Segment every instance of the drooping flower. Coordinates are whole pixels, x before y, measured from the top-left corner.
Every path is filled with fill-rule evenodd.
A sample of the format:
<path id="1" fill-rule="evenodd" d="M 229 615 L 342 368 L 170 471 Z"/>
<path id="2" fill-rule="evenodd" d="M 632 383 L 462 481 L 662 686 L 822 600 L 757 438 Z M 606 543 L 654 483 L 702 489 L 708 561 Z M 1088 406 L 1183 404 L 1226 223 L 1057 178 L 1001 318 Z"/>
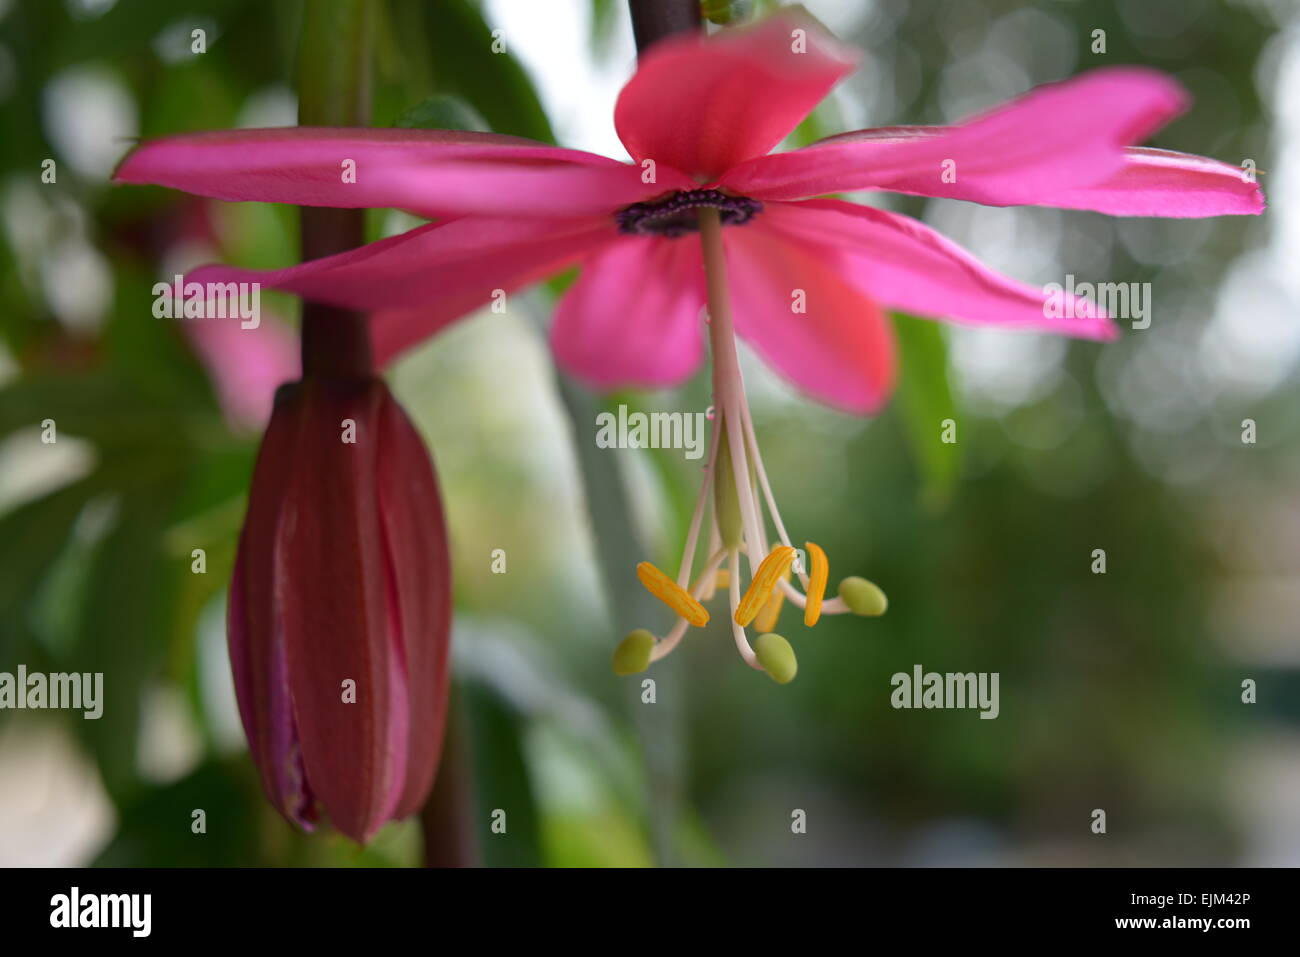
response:
<path id="1" fill-rule="evenodd" d="M 228 635 L 237 696 L 250 750 L 270 801 L 292 822 L 311 830 L 322 806 L 336 828 L 359 842 L 366 842 L 384 822 L 408 816 L 424 804 L 437 766 L 447 705 L 450 614 L 449 556 L 437 482 L 421 439 L 382 381 L 339 381 L 311 377 L 281 387 L 258 457 L 229 597 Z"/>
<path id="2" fill-rule="evenodd" d="M 1261 191 L 1240 169 L 1214 160 L 1135 146 L 1184 108 L 1185 96 L 1174 80 L 1140 67 L 1103 69 L 1045 87 L 955 127 L 867 129 L 787 152 L 769 153 L 854 66 L 857 56 L 796 14 L 781 13 L 752 26 L 670 38 L 649 49 L 619 98 L 613 119 L 633 163 L 501 136 L 441 131 L 308 129 L 234 131 L 178 137 L 145 144 L 128 156 L 117 173 L 119 181 L 161 184 L 216 198 L 344 207 L 399 207 L 438 221 L 345 253 L 266 273 L 213 265 L 191 276 L 200 281 L 255 281 L 348 308 L 369 310 L 378 359 L 387 359 L 493 298 L 579 263 L 582 273 L 557 306 L 550 339 L 560 365 L 596 388 L 672 385 L 686 378 L 702 361 L 701 309 L 707 301 L 717 417 L 705 481 L 677 579 L 643 565 L 641 579 L 680 614 L 665 640 L 636 632 L 620 646 L 615 669 L 630 671 L 672 650 L 687 627 L 708 620 L 698 598 L 712 592 L 725 562 L 737 645 L 746 661 L 785 681 L 793 675 L 793 655 L 784 639 L 764 634 L 752 650 L 743 631 L 756 616 L 762 631 L 785 596 L 804 608 L 808 625 L 824 612 L 882 612 L 883 596 L 869 582 L 849 578 L 837 599 L 823 601 L 827 570 L 820 549 L 808 544 L 808 569 L 787 536 L 762 466 L 736 360 L 735 336 L 745 338 L 772 367 L 812 397 L 846 411 L 868 414 L 885 402 L 896 374 L 892 338 L 882 306 L 933 317 L 1107 339 L 1116 333 L 1109 319 L 1090 306 L 1069 302 L 1050 312 L 1040 290 L 996 273 L 920 222 L 883 210 L 819 196 L 881 189 L 1000 205 L 1034 204 L 1128 215 L 1184 217 L 1260 213 Z M 705 575 L 693 586 L 690 568 L 709 499 L 713 501 Z M 740 594 L 741 556 L 747 558 L 752 582 Z M 769 550 L 764 503 L 780 544 Z"/>

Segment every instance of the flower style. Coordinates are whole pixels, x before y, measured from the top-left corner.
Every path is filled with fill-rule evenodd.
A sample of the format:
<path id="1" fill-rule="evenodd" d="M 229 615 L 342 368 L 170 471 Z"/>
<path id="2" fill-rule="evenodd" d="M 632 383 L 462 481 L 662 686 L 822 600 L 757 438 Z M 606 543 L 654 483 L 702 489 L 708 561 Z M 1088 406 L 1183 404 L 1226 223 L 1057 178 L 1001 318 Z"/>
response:
<path id="1" fill-rule="evenodd" d="M 1123 215 L 1191 217 L 1262 212 L 1262 193 L 1240 169 L 1211 159 L 1135 146 L 1185 107 L 1185 95 L 1172 79 L 1140 67 L 1103 69 L 1047 86 L 957 126 L 866 129 L 786 152 L 769 153 L 855 65 L 856 55 L 797 14 L 784 11 L 751 26 L 670 38 L 649 49 L 618 99 L 614 123 L 633 163 L 503 136 L 440 131 L 293 128 L 196 134 L 146 143 L 125 158 L 118 181 L 160 184 L 215 198 L 345 207 L 399 207 L 436 220 L 407 233 L 287 269 L 263 272 L 210 265 L 190 275 L 196 281 L 256 281 L 350 309 L 369 310 L 377 359 L 386 360 L 491 299 L 579 263 L 581 275 L 558 304 L 550 339 L 559 364 L 593 387 L 673 385 L 691 374 L 704 357 L 699 318 L 707 301 L 717 409 L 710 462 L 677 579 L 643 564 L 641 580 L 680 613 L 678 623 L 662 641 L 636 631 L 618 648 L 616 671 L 636 670 L 673 649 L 688 626 L 708 620 L 702 605 L 725 564 L 737 644 L 745 661 L 782 681 L 794 676 L 793 655 L 784 639 L 764 634 L 751 649 L 743 629 L 757 616 L 761 632 L 782 595 L 803 606 L 809 625 L 822 613 L 883 611 L 883 594 L 862 579 L 846 579 L 839 598 L 823 602 L 827 571 L 821 550 L 809 543 L 805 570 L 781 522 L 754 437 L 735 352 L 737 334 L 804 393 L 841 410 L 866 415 L 884 404 L 896 375 L 893 342 L 882 306 L 962 322 L 1045 330 L 1094 339 L 1113 338 L 1114 325 L 1091 305 L 1071 303 L 1049 315 L 1040 290 L 995 273 L 919 221 L 824 195 L 878 189 L 998 205 L 1045 205 Z M 700 583 L 690 583 L 691 560 L 710 498 L 710 550 Z M 741 554 L 747 558 L 752 582 L 740 595 Z M 769 552 L 763 502 L 780 544 Z"/>

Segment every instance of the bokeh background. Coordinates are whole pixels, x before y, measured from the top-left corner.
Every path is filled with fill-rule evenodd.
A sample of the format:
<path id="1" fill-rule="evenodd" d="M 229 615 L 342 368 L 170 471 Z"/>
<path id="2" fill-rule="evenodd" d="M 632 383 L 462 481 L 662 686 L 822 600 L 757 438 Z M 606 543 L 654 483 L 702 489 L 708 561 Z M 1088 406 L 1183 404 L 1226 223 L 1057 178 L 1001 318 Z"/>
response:
<path id="1" fill-rule="evenodd" d="M 560 280 L 460 324 L 399 362 L 390 379 L 428 441 L 443 480 L 455 560 L 457 709 L 474 768 L 474 826 L 487 864 L 1283 864 L 1300 864 L 1300 419 L 1296 367 L 1300 343 L 1300 3 L 1278 0 L 807 0 L 812 12 L 867 59 L 791 139 L 791 145 L 863 126 L 951 122 L 1035 86 L 1103 65 L 1144 64 L 1176 75 L 1196 104 L 1151 143 L 1257 166 L 1271 207 L 1264 217 L 1157 221 L 876 195 L 854 197 L 921 217 L 1008 274 L 1036 284 L 1078 280 L 1152 283 L 1153 323 L 1107 346 L 898 318 L 904 382 L 886 413 L 866 422 L 815 407 L 745 356 L 759 437 L 791 535 L 825 545 L 836 575 L 866 574 L 891 595 L 884 619 L 831 618 L 810 634 L 791 624 L 801 674 L 784 688 L 740 665 L 725 631 L 696 633 L 656 671 L 657 703 L 642 705 L 637 682 L 612 676 L 607 656 L 627 628 L 667 626 L 634 580 L 636 560 L 675 561 L 700 475 L 680 451 L 597 450 L 595 414 L 622 401 L 640 409 L 703 410 L 709 399 L 704 376 L 676 392 L 591 396 L 556 375 L 543 336 Z M 109 186 L 107 176 L 134 139 L 200 129 L 295 124 L 294 67 L 301 3 L 250 0 L 0 0 L 0 671 L 104 671 L 105 716 L 0 711 L 0 864 L 412 864 L 420 860 L 418 823 L 392 824 L 364 851 L 335 835 L 299 837 L 263 802 L 238 723 L 224 645 L 224 592 L 269 386 L 293 367 L 296 302 L 266 292 L 257 336 L 152 317 L 152 284 L 206 259 L 272 268 L 297 261 L 296 209 L 201 201 L 159 189 Z M 625 157 L 612 129 L 612 103 L 636 60 L 627 13 L 620 0 L 388 0 L 380 3 L 373 124 L 464 123 Z M 1000 672 L 1001 715 L 891 709 L 889 677 L 918 663 L 928 670 Z M 409 227 L 403 214 L 373 213 L 373 237 Z M 939 443 L 941 419 L 958 421 L 957 445 Z M 496 808 L 508 811 L 506 835 L 488 832 Z M 1107 810 L 1107 834 L 1090 831 L 1092 809 Z M 192 548 L 206 549 L 207 573 L 191 572 Z M 190 833 L 194 808 L 206 810 L 207 834 Z M 792 810 L 807 812 L 807 834 L 791 834 Z M 1095 548 L 1107 551 L 1107 574 L 1090 572 Z M 39 441 L 46 418 L 57 421 L 57 444 Z M 1258 703 L 1241 703 L 1246 678 L 1258 682 Z M 506 550 L 507 574 L 492 574 L 493 550 Z M 57 183 L 41 182 L 44 159 L 56 160 Z M 193 29 L 205 30 L 207 52 L 191 53 Z M 1255 421 L 1257 441 L 1242 443 L 1243 419 Z"/>

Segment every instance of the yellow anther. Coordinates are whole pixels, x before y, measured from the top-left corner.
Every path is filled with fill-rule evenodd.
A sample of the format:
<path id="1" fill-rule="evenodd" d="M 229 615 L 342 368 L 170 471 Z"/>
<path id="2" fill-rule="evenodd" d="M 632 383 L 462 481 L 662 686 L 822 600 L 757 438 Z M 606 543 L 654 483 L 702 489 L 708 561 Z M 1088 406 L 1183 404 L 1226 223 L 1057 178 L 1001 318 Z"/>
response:
<path id="1" fill-rule="evenodd" d="M 728 570 L 724 568 L 717 570 L 715 580 L 715 588 L 728 588 L 730 579 Z"/>
<path id="2" fill-rule="evenodd" d="M 828 562 L 824 550 L 814 543 L 806 541 L 806 548 L 810 561 L 809 578 L 806 593 L 806 600 L 804 622 L 807 627 L 815 626 L 820 617 L 822 603 L 828 579 Z"/>
<path id="3" fill-rule="evenodd" d="M 796 550 L 789 546 L 776 546 L 760 565 L 749 585 L 735 612 L 735 621 L 743 628 L 751 623 L 768 599 L 777 582 L 787 574 L 796 555 Z"/>
<path id="4" fill-rule="evenodd" d="M 642 562 L 637 567 L 638 578 L 650 593 L 670 607 L 675 613 L 684 619 L 692 626 L 701 627 L 709 621 L 709 615 L 706 609 L 691 595 L 650 562 Z"/>
<path id="5" fill-rule="evenodd" d="M 785 598 L 784 591 L 777 586 L 772 591 L 769 597 L 754 620 L 754 626 L 760 633 L 773 631 L 776 627 Z"/>

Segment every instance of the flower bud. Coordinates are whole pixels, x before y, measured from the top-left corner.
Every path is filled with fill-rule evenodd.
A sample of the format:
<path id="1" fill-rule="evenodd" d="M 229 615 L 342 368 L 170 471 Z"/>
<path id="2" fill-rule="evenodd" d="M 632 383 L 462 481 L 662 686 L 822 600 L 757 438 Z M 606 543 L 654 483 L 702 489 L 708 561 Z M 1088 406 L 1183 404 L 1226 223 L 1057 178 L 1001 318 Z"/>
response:
<path id="1" fill-rule="evenodd" d="M 238 701 L 251 752 L 269 798 L 288 819 L 310 831 L 322 807 L 336 828 L 359 842 L 366 842 L 385 822 L 415 813 L 428 796 L 440 752 L 447 705 L 450 619 L 450 565 L 440 496 L 432 465 L 420 437 L 381 381 L 337 382 L 310 378 L 281 387 L 257 460 L 229 598 L 228 639 Z"/>

